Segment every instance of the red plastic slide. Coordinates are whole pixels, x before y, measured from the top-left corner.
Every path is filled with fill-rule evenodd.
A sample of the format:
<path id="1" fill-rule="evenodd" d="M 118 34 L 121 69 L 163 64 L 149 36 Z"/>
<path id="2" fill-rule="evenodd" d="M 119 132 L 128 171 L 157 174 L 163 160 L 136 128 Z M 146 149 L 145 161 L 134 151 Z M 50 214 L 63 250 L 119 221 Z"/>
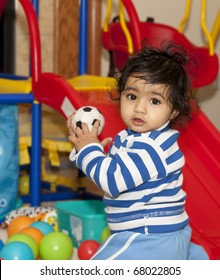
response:
<path id="1" fill-rule="evenodd" d="M 122 122 L 119 111 L 119 103 L 116 101 L 112 101 L 107 91 L 100 90 L 92 90 L 78 91 L 74 88 L 65 80 L 61 77 L 52 73 L 42 73 L 37 83 L 34 84 L 34 92 L 36 100 L 49 106 L 54 108 L 59 112 L 66 118 L 72 114 L 76 110 L 81 107 L 86 105 L 94 106 L 98 108 L 103 114 L 106 121 L 105 126 L 100 136 L 100 140 L 110 136 L 114 138 L 118 132 L 126 126 Z"/>
<path id="2" fill-rule="evenodd" d="M 187 193 L 187 202 L 186 207 L 190 218 L 190 222 L 193 229 L 193 240 L 204 246 L 212 259 L 220 259 L 220 164 L 220 133 L 200 109 L 194 116 L 187 128 L 182 131 L 179 142 L 181 149 L 186 157 L 186 164 L 184 168 L 184 188 Z M 66 118 L 74 110 L 85 105 L 93 105 L 100 109 L 104 115 L 106 120 L 106 124 L 104 129 L 100 136 L 101 140 L 109 136 L 114 137 L 124 126 L 120 118 L 118 103 L 110 100 L 107 92 L 77 92 L 63 79 L 53 74 L 47 73 L 43 73 L 35 87 L 35 95 L 37 100 L 50 106 L 56 109 Z"/>
<path id="3" fill-rule="evenodd" d="M 182 131 L 179 143 L 186 159 L 186 164 L 184 168 L 184 188 L 187 193 L 187 203 L 186 207 L 190 218 L 190 222 L 193 229 L 193 236 L 199 243 L 209 247 L 211 258 L 216 259 L 220 259 L 220 176 L 220 133 L 201 110 L 194 116 L 192 121 L 185 131 Z"/>

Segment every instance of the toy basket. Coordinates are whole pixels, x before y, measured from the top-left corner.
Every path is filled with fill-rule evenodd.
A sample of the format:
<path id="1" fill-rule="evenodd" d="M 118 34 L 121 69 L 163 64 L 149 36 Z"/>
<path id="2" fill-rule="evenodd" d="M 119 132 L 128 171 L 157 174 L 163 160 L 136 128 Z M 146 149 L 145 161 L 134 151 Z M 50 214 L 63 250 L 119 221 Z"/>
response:
<path id="1" fill-rule="evenodd" d="M 98 242 L 100 242 L 102 232 L 107 225 L 106 216 L 104 210 L 105 206 L 103 202 L 99 200 L 77 200 L 73 201 L 58 202 L 54 204 L 57 211 L 58 226 L 59 230 L 66 233 L 71 237 L 74 247 L 78 247 L 81 242 L 89 239 L 91 240 L 95 240 Z"/>

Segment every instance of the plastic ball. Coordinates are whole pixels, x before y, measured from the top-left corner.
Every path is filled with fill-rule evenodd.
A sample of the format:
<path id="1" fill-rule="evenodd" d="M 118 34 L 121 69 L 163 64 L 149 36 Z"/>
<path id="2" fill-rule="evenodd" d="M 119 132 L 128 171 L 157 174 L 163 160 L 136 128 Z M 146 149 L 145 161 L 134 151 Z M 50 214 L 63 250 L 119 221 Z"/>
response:
<path id="1" fill-rule="evenodd" d="M 4 243 L 0 238 L 0 251 L 4 245 Z"/>
<path id="2" fill-rule="evenodd" d="M 7 244 L 1 249 L 0 254 L 1 259 L 10 260 L 34 260 L 34 256 L 33 252 L 30 247 L 26 244 L 22 242 L 18 241 L 15 241 Z"/>
<path id="3" fill-rule="evenodd" d="M 70 237 L 65 234 L 61 232 L 51 232 L 44 236 L 40 244 L 39 253 L 40 251 L 40 258 L 43 260 L 70 260 L 72 256 L 73 250 L 73 246 Z"/>
<path id="4" fill-rule="evenodd" d="M 53 226 L 54 230 L 54 231 L 58 231 L 58 223 L 56 210 L 55 209 L 51 211 L 47 213 L 46 212 L 44 216 L 43 214 L 39 221 L 43 221 L 48 223 L 49 224 Z"/>
<path id="5" fill-rule="evenodd" d="M 39 229 L 32 227 L 28 227 L 24 229 L 19 232 L 20 233 L 26 234 L 33 238 L 39 247 L 41 241 L 44 236 L 44 235 Z"/>
<path id="6" fill-rule="evenodd" d="M 53 226 L 47 223 L 48 222 L 41 221 L 38 221 L 34 222 L 29 226 L 32 227 L 39 229 L 43 234 L 44 235 L 45 235 L 51 232 L 54 232 L 54 230 Z"/>
<path id="7" fill-rule="evenodd" d="M 33 219 L 27 216 L 17 216 L 19 217 L 14 218 L 10 223 L 7 230 L 8 237 L 10 237 L 25 228 L 32 224 L 34 221 Z"/>
<path id="8" fill-rule="evenodd" d="M 84 106 L 77 110 L 72 120 L 72 122 L 74 125 L 74 127 L 78 127 L 77 126 L 81 128 L 83 122 L 86 123 L 88 125 L 90 132 L 92 128 L 95 122 L 95 121 L 99 120 L 100 122 L 99 128 L 98 130 L 98 134 L 100 134 L 104 126 L 105 122 L 103 114 L 96 108 L 91 106 Z"/>
<path id="9" fill-rule="evenodd" d="M 104 242 L 111 234 L 109 227 L 107 227 L 109 226 L 105 227 L 103 231 L 102 230 L 101 238 L 101 242 Z"/>
<path id="10" fill-rule="evenodd" d="M 9 238 L 6 242 L 6 244 L 8 244 L 15 241 L 19 241 L 24 243 L 29 246 L 33 253 L 34 257 L 34 259 L 37 259 L 39 250 L 36 242 L 33 238 L 26 234 L 20 233 L 18 233 L 14 235 Z"/>
<path id="11" fill-rule="evenodd" d="M 24 175 L 20 177 L 19 180 L 19 190 L 20 194 L 25 195 L 27 195 L 29 193 L 30 185 L 30 176 L 28 175 Z"/>
<path id="12" fill-rule="evenodd" d="M 93 240 L 84 240 L 80 245 L 78 249 L 78 258 L 81 260 L 90 260 L 92 257 L 97 251 L 100 245 L 97 241 Z"/>

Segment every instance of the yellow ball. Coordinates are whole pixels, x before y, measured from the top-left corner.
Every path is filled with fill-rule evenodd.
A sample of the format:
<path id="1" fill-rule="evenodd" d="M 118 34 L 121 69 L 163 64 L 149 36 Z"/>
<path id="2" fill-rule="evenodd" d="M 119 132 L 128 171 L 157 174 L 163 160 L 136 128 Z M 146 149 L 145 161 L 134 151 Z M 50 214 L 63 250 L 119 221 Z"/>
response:
<path id="1" fill-rule="evenodd" d="M 30 178 L 29 175 L 24 175 L 20 177 L 19 180 L 19 193 L 23 195 L 27 195 L 29 192 L 30 187 L 29 178 Z"/>
<path id="2" fill-rule="evenodd" d="M 109 227 L 107 227 L 109 226 L 105 227 L 103 231 L 102 230 L 101 238 L 101 242 L 104 242 L 111 234 Z"/>

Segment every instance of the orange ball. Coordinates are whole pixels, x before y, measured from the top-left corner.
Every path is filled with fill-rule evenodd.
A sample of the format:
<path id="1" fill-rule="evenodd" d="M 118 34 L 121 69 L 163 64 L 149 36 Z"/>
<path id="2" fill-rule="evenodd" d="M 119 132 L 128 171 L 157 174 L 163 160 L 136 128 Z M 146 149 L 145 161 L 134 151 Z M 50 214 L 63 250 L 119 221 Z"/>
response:
<path id="1" fill-rule="evenodd" d="M 44 236 L 44 235 L 39 229 L 32 227 L 27 227 L 23 229 L 18 233 L 21 233 L 26 234 L 33 238 L 36 242 L 39 247 L 41 240 Z"/>
<path id="2" fill-rule="evenodd" d="M 9 237 L 19 232 L 23 229 L 27 227 L 35 221 L 31 218 L 27 216 L 19 216 L 15 218 L 10 222 L 10 223 L 7 229 L 7 231 L 8 237 Z"/>

